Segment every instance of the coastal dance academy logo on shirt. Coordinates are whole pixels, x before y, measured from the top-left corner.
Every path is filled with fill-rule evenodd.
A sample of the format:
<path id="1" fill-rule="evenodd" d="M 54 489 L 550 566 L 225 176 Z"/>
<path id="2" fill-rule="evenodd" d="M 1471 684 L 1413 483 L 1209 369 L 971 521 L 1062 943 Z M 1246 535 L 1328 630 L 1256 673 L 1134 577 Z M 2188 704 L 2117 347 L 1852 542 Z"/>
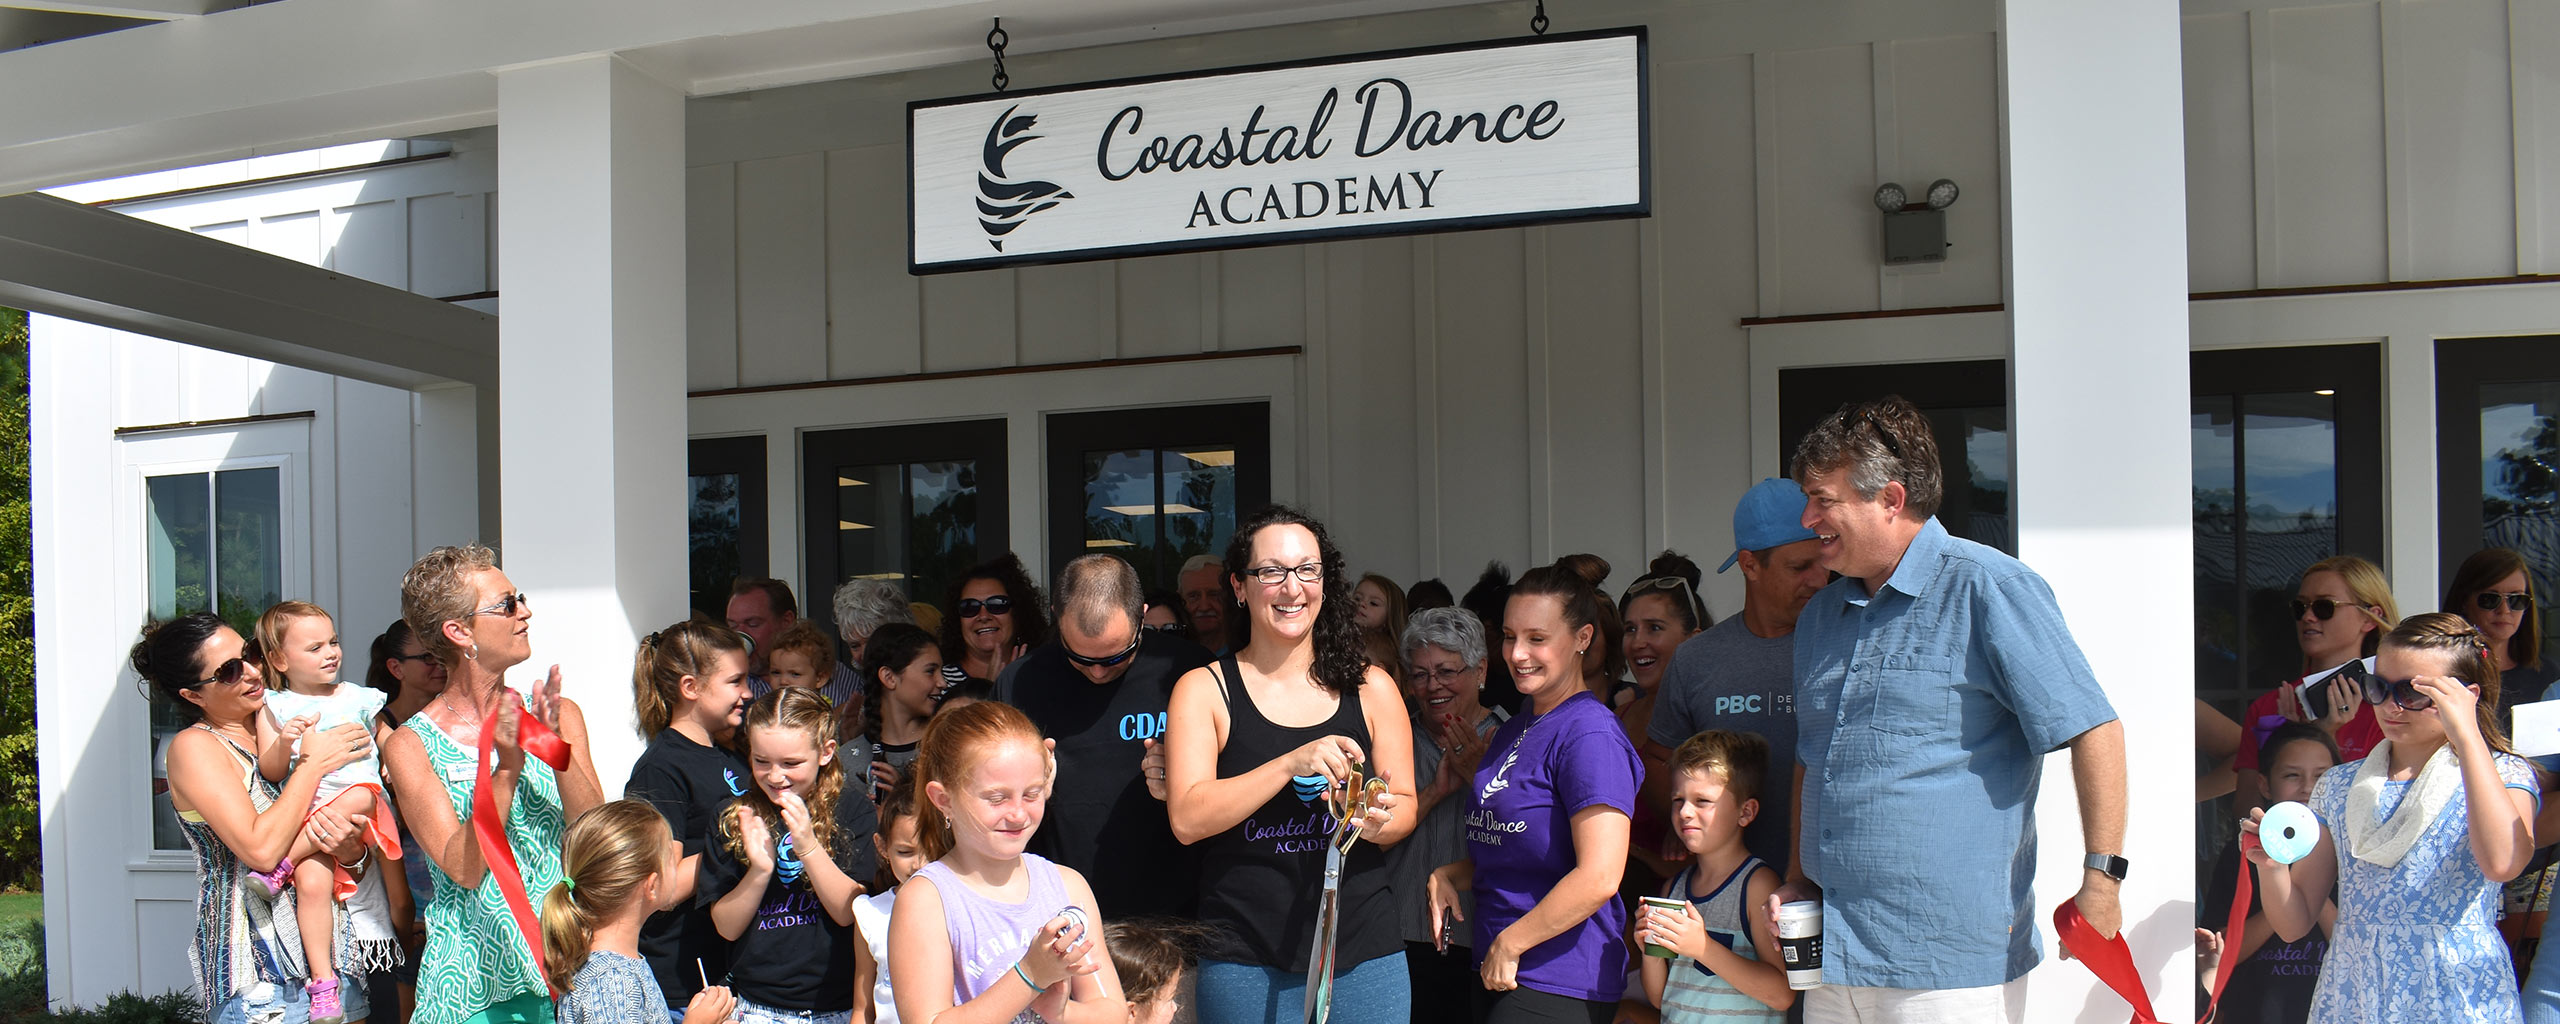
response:
<path id="1" fill-rule="evenodd" d="M 778 844 L 775 856 L 776 876 L 784 885 L 796 884 L 804 876 L 805 866 L 796 853 L 792 837 L 786 832 Z"/>
<path id="2" fill-rule="evenodd" d="M 1002 252 L 1005 238 L 1031 217 L 1075 196 L 1056 183 L 1039 179 L 1009 180 L 1002 164 L 1014 149 L 1045 136 L 1026 134 L 1037 123 L 1036 115 L 1017 115 L 1019 104 L 1008 107 L 989 127 L 983 150 L 983 166 L 978 176 L 979 196 L 976 201 L 982 227 L 995 251 Z"/>
<path id="3" fill-rule="evenodd" d="M 1283 854 L 1321 852 L 1327 845 L 1336 823 L 1330 808 L 1324 799 L 1332 787 L 1331 780 L 1320 774 L 1292 777 L 1289 792 L 1308 810 L 1303 814 L 1291 814 L 1280 822 L 1266 823 L 1250 817 L 1240 826 L 1247 841 L 1253 843 L 1270 843 L 1272 852 Z"/>
<path id="4" fill-rule="evenodd" d="M 724 767 L 723 772 L 724 782 L 730 791 L 733 797 L 741 797 L 745 795 L 746 789 L 745 785 L 733 769 Z"/>

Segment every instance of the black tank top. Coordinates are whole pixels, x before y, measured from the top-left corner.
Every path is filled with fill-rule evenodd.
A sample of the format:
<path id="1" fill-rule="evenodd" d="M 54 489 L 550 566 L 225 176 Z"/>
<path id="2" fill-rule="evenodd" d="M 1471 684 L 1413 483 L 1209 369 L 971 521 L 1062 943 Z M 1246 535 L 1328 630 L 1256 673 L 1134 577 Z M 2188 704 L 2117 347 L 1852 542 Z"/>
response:
<path id="1" fill-rule="evenodd" d="M 1214 958 L 1298 972 L 1308 968 L 1333 821 L 1321 775 L 1293 781 L 1238 825 L 1209 840 L 1203 851 L 1200 916 L 1222 936 Z M 1357 692 L 1341 696 L 1334 716 L 1310 727 L 1284 727 L 1267 720 L 1241 683 L 1236 658 L 1230 653 L 1216 666 L 1230 719 L 1229 736 L 1217 759 L 1218 777 L 1240 776 L 1317 738 L 1338 734 L 1352 739 L 1365 752 L 1374 751 Z M 1403 950 L 1382 849 L 1362 840 L 1344 860 L 1336 954 L 1337 975 L 1364 961 Z"/>

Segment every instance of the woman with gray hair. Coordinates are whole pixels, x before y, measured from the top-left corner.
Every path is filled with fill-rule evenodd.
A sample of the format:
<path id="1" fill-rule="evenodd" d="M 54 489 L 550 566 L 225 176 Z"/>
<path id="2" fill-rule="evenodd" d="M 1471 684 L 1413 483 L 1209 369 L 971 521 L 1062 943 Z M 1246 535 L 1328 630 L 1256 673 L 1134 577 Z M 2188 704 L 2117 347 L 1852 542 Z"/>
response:
<path id="1" fill-rule="evenodd" d="M 1413 713 L 1415 777 L 1424 780 L 1418 795 L 1419 821 L 1410 838 L 1389 850 L 1389 874 L 1400 901 L 1399 923 L 1406 945 L 1414 1021 L 1462 1024 L 1470 1019 L 1475 989 L 1481 986 L 1464 928 L 1443 936 L 1432 933 L 1426 881 L 1433 868 L 1466 858 L 1462 792 L 1472 778 L 1493 731 L 1509 716 L 1502 708 L 1487 708 L 1481 700 L 1488 650 L 1482 622 L 1471 611 L 1450 607 L 1412 612 L 1401 635 L 1407 697 Z"/>
<path id="2" fill-rule="evenodd" d="M 839 586 L 832 595 L 831 605 L 835 626 L 843 646 L 842 656 L 847 663 L 856 666 L 863 664 L 867 641 L 881 626 L 893 622 L 914 624 L 914 617 L 908 597 L 890 582 L 877 579 L 852 579 Z"/>

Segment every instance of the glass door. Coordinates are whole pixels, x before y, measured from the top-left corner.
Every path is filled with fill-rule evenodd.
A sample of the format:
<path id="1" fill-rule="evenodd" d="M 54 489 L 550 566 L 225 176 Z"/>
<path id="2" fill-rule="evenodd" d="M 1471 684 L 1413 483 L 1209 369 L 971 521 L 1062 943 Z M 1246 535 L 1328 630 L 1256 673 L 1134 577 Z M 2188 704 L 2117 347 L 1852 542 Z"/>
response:
<path id="1" fill-rule="evenodd" d="M 740 577 L 762 577 L 769 574 L 769 535 L 765 436 L 751 436 L 692 439 L 689 443 L 688 548 L 690 607 L 717 620 L 724 618 L 730 587 Z"/>
<path id="2" fill-rule="evenodd" d="M 1132 563 L 1146 589 L 1175 590 L 1181 564 L 1200 554 L 1222 557 L 1240 514 L 1269 503 L 1268 403 L 1236 404 L 1048 415 L 1051 575 L 1073 558 L 1096 551 L 1116 554 Z"/>
<path id="3" fill-rule="evenodd" d="M 1843 405 L 1898 394 L 1911 401 L 1929 419 L 1941 458 L 1945 489 L 1937 517 L 1948 532 L 2014 554 L 2015 544 L 2009 505 L 2009 464 L 2005 362 L 2001 360 L 1783 369 L 1780 373 L 1780 467 L 1783 474 L 1802 438 Z"/>
<path id="4" fill-rule="evenodd" d="M 2523 554 L 2534 576 L 2533 589 L 2543 599 L 2544 651 L 2552 651 L 2560 630 L 2548 602 L 2560 580 L 2560 337 L 2440 340 L 2437 345 L 2440 536 L 2438 591 L 2442 591 L 2461 562 L 2482 547 L 2508 547 Z"/>
<path id="5" fill-rule="evenodd" d="M 2202 352 L 2191 356 L 2193 490 L 2197 696 L 2238 720 L 2251 699 L 2300 672 L 2300 653 L 2288 608 L 2304 568 L 2332 555 L 2351 554 L 2382 562 L 2380 346 L 2359 344 Z"/>
<path id="6" fill-rule="evenodd" d="M 941 604 L 947 588 L 970 566 L 1006 553 L 1010 544 L 1007 522 L 1006 421 L 996 419 L 814 432 L 803 436 L 807 565 L 801 613 L 834 633 L 831 596 L 836 586 L 855 578 L 882 579 L 898 584 L 911 600 Z"/>

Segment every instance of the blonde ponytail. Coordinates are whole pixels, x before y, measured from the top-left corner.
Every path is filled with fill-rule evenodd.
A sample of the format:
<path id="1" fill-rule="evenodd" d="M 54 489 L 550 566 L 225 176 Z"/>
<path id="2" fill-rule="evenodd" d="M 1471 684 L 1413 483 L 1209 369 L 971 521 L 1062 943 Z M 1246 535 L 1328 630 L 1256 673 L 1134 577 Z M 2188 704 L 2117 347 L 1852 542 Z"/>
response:
<path id="1" fill-rule="evenodd" d="M 563 837 L 563 881 L 545 895 L 540 914 L 546 980 L 555 993 L 566 995 L 571 981 L 590 956 L 595 928 L 626 913 L 645 896 L 644 882 L 667 868 L 666 857 L 672 838 L 670 827 L 655 809 L 642 801 L 626 799 L 601 804 L 580 816 Z"/>

